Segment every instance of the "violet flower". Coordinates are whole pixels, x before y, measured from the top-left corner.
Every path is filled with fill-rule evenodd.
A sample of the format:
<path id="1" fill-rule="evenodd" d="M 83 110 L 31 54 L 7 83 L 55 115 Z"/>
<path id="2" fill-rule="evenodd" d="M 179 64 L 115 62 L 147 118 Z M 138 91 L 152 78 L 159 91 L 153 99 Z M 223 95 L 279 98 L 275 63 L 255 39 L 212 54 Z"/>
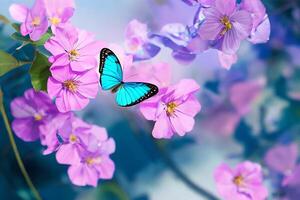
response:
<path id="1" fill-rule="evenodd" d="M 235 54 L 239 47 L 242 40 L 248 38 L 251 32 L 253 26 L 251 17 L 250 13 L 244 10 L 238 10 L 236 3 L 236 0 L 216 0 L 214 5 L 204 10 L 205 19 L 203 23 L 199 29 L 199 34 L 202 39 L 211 41 L 214 43 L 214 47 L 218 49 L 227 54 Z"/>
<path id="2" fill-rule="evenodd" d="M 24 94 L 24 96 L 16 98 L 11 102 L 11 110 L 12 114 L 15 118 L 12 123 L 12 128 L 16 135 L 20 138 L 25 141 L 34 141 L 40 138 L 41 134 L 39 127 L 42 125 L 47 123 L 53 119 L 58 113 L 56 108 L 49 97 L 46 93 L 41 91 L 37 92 L 33 89 L 28 89 Z"/>

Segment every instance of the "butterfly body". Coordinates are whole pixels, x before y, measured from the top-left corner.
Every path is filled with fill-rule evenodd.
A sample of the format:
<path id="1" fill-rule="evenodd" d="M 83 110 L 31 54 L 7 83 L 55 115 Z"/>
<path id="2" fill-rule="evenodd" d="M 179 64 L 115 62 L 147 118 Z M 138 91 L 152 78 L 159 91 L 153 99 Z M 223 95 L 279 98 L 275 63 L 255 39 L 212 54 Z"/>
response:
<path id="1" fill-rule="evenodd" d="M 123 74 L 121 65 L 117 57 L 110 49 L 105 48 L 101 50 L 100 57 L 100 65 L 99 69 L 100 75 L 100 83 L 103 90 L 111 90 L 112 93 L 116 93 L 116 101 L 119 106 L 126 107 L 132 106 L 137 104 L 157 94 L 158 92 L 158 87 L 150 83 L 138 82 L 127 82 L 123 81 Z"/>

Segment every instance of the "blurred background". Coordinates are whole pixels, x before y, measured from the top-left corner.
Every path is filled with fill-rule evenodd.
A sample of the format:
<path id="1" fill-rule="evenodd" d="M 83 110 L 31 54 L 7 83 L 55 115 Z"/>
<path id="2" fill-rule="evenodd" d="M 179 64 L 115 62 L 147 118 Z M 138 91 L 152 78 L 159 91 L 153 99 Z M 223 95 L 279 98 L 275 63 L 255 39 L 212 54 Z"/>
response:
<path id="1" fill-rule="evenodd" d="M 16 139 L 22 157 L 30 176 L 44 199 L 111 200 L 201 200 L 212 199 L 201 195 L 204 191 L 199 191 L 199 187 L 216 195 L 216 190 L 213 178 L 214 169 L 222 162 L 232 165 L 247 160 L 257 162 L 266 168 L 263 158 L 268 149 L 279 143 L 289 143 L 293 141 L 299 144 L 300 134 L 300 4 L 299 0 L 263 0 L 270 18 L 272 28 L 270 42 L 260 45 L 253 45 L 245 41 L 238 52 L 239 60 L 229 71 L 220 67 L 216 50 L 211 50 L 199 55 L 195 61 L 188 65 L 178 64 L 171 56 L 170 50 L 166 48 L 150 62 L 168 62 L 172 67 L 172 83 L 176 83 L 183 78 L 194 78 L 201 86 L 201 91 L 198 96 L 202 106 L 201 112 L 197 115 L 195 129 L 184 137 L 175 137 L 170 140 L 154 140 L 151 135 L 152 123 L 147 121 L 133 109 L 125 110 L 119 108 L 112 103 L 110 94 L 101 92 L 83 111 L 76 113 L 85 121 L 106 127 L 110 136 L 116 140 L 117 150 L 112 156 L 116 166 L 115 177 L 110 181 L 100 181 L 97 188 L 72 186 L 67 176 L 67 167 L 57 163 L 54 154 L 42 156 L 42 147 L 39 142 L 29 143 Z M 164 24 L 176 22 L 191 24 L 196 8 L 190 7 L 179 0 L 124 0 L 112 1 L 96 0 L 92 1 L 76 0 L 76 10 L 71 22 L 78 27 L 95 33 L 98 39 L 122 45 L 124 41 L 124 30 L 129 21 L 137 19 L 148 25 L 151 32 L 159 31 Z M 33 199 L 16 163 L 2 119 L 0 117 L 0 192 L 2 200 Z M 10 101 L 18 96 L 22 96 L 25 90 L 32 87 L 28 73 L 30 65 L 26 65 L 0 77 L 0 84 L 3 89 L 5 105 L 10 121 L 13 119 L 9 110 Z M 15 48 L 21 45 L 10 38 L 13 28 L 0 23 L 0 48 L 23 60 L 32 60 L 34 51 L 30 45 L 15 53 Z M 265 168 L 266 185 L 269 187 L 270 199 L 300 199 L 300 196 L 290 197 L 283 187 L 279 187 Z M 33 0 L 0 0 L 0 13 L 10 18 L 8 8 L 13 3 L 21 3 L 31 7 Z"/>

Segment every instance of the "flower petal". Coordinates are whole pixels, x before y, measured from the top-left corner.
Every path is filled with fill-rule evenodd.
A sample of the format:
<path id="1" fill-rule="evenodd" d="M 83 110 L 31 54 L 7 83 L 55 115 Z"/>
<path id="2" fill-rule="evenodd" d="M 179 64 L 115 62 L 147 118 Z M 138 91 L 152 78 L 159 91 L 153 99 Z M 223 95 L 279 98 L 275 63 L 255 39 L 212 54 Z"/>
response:
<path id="1" fill-rule="evenodd" d="M 71 165 L 80 163 L 81 159 L 77 148 L 75 144 L 74 144 L 68 143 L 70 144 L 64 144 L 60 146 L 56 154 L 56 159 L 58 163 L 63 164 L 69 164 Z"/>
<path id="2" fill-rule="evenodd" d="M 167 112 L 162 112 L 158 119 L 157 120 L 154 126 L 152 133 L 153 137 L 158 138 L 156 139 L 167 138 L 171 138 L 173 135 L 172 126 L 171 128 L 170 120 L 166 113 Z"/>
<path id="3" fill-rule="evenodd" d="M 21 139 L 27 142 L 34 141 L 38 139 L 39 139 L 40 136 L 38 128 L 38 124 L 36 124 L 33 118 L 23 118 L 21 119 L 15 119 L 12 123 L 12 128 L 16 135 Z"/>
<path id="4" fill-rule="evenodd" d="M 171 116 L 170 119 L 172 126 L 175 129 L 173 130 L 179 134 L 177 135 L 184 136 L 186 132 L 190 132 L 193 129 L 195 122 L 194 118 L 185 114 L 180 112 L 181 111 L 176 111 L 174 115 L 176 116 Z"/>
<path id="5" fill-rule="evenodd" d="M 94 168 L 90 167 L 86 164 L 76 164 L 78 165 L 73 165 L 68 168 L 68 175 L 72 183 L 76 185 L 81 186 L 90 185 L 96 187 L 97 185 L 98 178 L 98 174 L 96 170 Z"/>
<path id="6" fill-rule="evenodd" d="M 19 4 L 12 4 L 9 8 L 10 15 L 16 20 L 20 22 L 25 22 L 28 11 L 28 9 L 25 5 Z"/>
<path id="7" fill-rule="evenodd" d="M 109 157 L 104 156 L 100 158 L 102 159 L 101 160 L 100 164 L 96 165 L 95 166 L 95 167 L 99 173 L 99 178 L 104 179 L 110 179 L 112 178 L 114 173 L 115 167 L 114 163 Z"/>

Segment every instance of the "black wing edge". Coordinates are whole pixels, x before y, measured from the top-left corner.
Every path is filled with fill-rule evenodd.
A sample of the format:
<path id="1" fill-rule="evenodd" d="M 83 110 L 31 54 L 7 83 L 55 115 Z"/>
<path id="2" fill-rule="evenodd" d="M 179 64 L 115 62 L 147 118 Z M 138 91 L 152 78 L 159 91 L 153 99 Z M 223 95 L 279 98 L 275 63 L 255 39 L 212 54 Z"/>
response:
<path id="1" fill-rule="evenodd" d="M 120 63 L 119 59 L 118 58 L 113 51 L 108 48 L 103 48 L 102 50 L 101 48 L 100 55 L 99 71 L 100 75 L 100 84 L 102 85 L 101 75 L 102 75 L 103 70 L 106 57 L 110 55 L 114 55 L 117 59 L 118 63 Z"/>
<path id="2" fill-rule="evenodd" d="M 123 107 L 128 107 L 133 106 L 142 102 L 143 101 L 148 99 L 154 96 L 159 92 L 159 88 L 155 85 L 150 83 L 139 82 L 145 84 L 150 88 L 150 91 L 145 95 L 139 99 L 132 103 L 125 106 L 120 106 Z"/>

